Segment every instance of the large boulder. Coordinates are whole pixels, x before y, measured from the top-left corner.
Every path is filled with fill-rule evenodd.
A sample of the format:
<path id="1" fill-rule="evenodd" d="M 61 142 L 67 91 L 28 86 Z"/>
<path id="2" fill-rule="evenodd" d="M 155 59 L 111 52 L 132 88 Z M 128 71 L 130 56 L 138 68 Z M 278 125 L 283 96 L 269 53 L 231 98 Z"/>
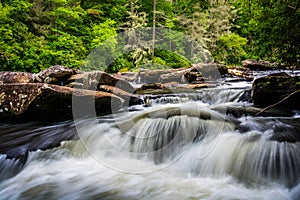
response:
<path id="1" fill-rule="evenodd" d="M 146 83 L 160 83 L 161 79 L 161 75 L 163 75 L 173 73 L 177 71 L 173 69 L 169 69 L 167 70 L 141 70 L 138 75 L 139 82 Z"/>
<path id="2" fill-rule="evenodd" d="M 276 74 L 268 76 L 259 78 L 254 81 L 251 93 L 251 96 L 255 105 L 262 106 L 269 106 L 275 104 L 278 106 L 291 107 L 296 108 L 300 108 L 300 100 L 299 102 L 300 96 L 300 76 L 294 77 L 289 76 L 286 74 Z M 279 101 L 283 101 L 277 105 L 276 103 L 281 102 Z"/>
<path id="3" fill-rule="evenodd" d="M 225 65 L 214 63 L 199 63 L 201 64 L 197 64 L 193 65 L 190 69 L 190 72 L 196 72 L 201 73 L 203 77 L 213 79 L 217 79 L 222 77 L 220 76 L 227 74 L 228 72 L 227 68 Z"/>
<path id="4" fill-rule="evenodd" d="M 18 83 L 12 84 L 4 84 L 0 85 L 0 121 L 10 121 L 14 120 L 29 121 L 58 121 L 72 119 L 74 112 L 79 112 L 84 111 L 92 107 L 98 115 L 109 113 L 113 110 L 110 109 L 118 109 L 122 106 L 123 102 L 121 98 L 109 93 L 104 92 L 70 88 L 69 87 L 45 84 L 41 83 L 28 83 L 26 84 Z M 90 105 L 94 102 L 94 107 Z M 74 105 L 79 107 L 74 107 Z"/>
<path id="5" fill-rule="evenodd" d="M 261 61 L 254 60 L 248 59 L 250 60 L 246 60 L 242 61 L 242 66 L 251 70 L 259 71 L 263 71 L 270 70 L 274 69 L 278 67 L 278 64 L 276 63 L 272 63 L 265 61 L 259 60 Z"/>
<path id="6" fill-rule="evenodd" d="M 98 90 L 100 85 L 107 85 L 115 87 L 127 92 L 131 93 L 135 90 L 134 89 L 130 83 L 120 78 L 115 77 L 111 75 L 101 71 L 96 71 L 92 72 L 88 72 L 71 76 L 68 80 L 69 84 L 73 82 L 75 82 L 77 86 L 81 83 L 80 87 L 90 90 Z"/>
<path id="7" fill-rule="evenodd" d="M 35 75 L 31 73 L 25 72 L 0 72 L 0 82 L 1 84 L 10 83 L 34 83 L 35 81 Z"/>
<path id="8" fill-rule="evenodd" d="M 37 81 L 40 82 L 51 84 L 61 85 L 65 85 L 66 83 L 66 79 L 75 74 L 78 74 L 83 73 L 80 70 L 76 69 L 72 69 L 65 66 L 56 65 L 48 68 L 39 72 L 36 77 Z"/>

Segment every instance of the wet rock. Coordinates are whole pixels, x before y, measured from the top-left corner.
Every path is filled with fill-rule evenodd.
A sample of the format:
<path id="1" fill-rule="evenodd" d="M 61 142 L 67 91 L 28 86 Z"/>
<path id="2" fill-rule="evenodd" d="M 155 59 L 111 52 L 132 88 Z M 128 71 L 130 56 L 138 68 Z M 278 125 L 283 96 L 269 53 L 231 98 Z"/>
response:
<path id="1" fill-rule="evenodd" d="M 25 72 L 0 72 L 0 81 L 2 84 L 7 83 L 34 83 L 35 81 L 35 75 L 31 73 Z"/>
<path id="2" fill-rule="evenodd" d="M 189 84 L 181 86 L 178 88 L 185 89 L 196 89 L 209 88 L 213 88 L 217 86 L 216 84 L 210 83 L 201 83 L 199 84 Z"/>
<path id="3" fill-rule="evenodd" d="M 88 110 L 91 106 L 95 110 L 97 115 L 111 112 L 112 107 L 115 109 L 121 108 L 123 101 L 121 98 L 109 93 L 104 92 L 70 88 L 69 87 L 45 84 L 41 83 L 30 83 L 26 84 L 6 84 L 0 85 L 0 121 L 12 121 L 16 120 L 25 121 L 58 121 L 72 119 L 74 112 L 80 112 Z M 79 105 L 78 108 L 72 108 L 72 105 Z M 74 104 L 75 99 L 77 103 Z M 95 105 L 94 107 L 90 105 Z"/>
<path id="4" fill-rule="evenodd" d="M 126 81 L 101 71 L 96 71 L 92 72 L 88 72 L 71 76 L 68 80 L 68 84 L 72 82 L 80 83 L 82 84 L 84 89 L 93 90 L 97 90 L 97 88 L 101 85 L 107 85 L 115 87 L 125 91 L 131 93 L 135 90 L 134 89 L 129 82 Z"/>
<path id="5" fill-rule="evenodd" d="M 273 73 L 268 76 L 286 76 L 284 77 L 291 76 L 285 72 L 276 72 L 278 73 Z"/>
<path id="6" fill-rule="evenodd" d="M 300 96 L 300 92 L 296 92 L 300 90 L 300 77 L 280 76 L 275 76 L 271 75 L 273 76 L 268 76 L 256 79 L 253 84 L 251 95 L 255 105 L 262 106 L 269 106 L 283 100 L 278 106 L 283 106 L 293 108 L 300 108 L 300 104 L 299 100 Z M 287 97 L 288 99 L 282 100 Z"/>
<path id="7" fill-rule="evenodd" d="M 164 85 L 163 85 L 159 83 L 151 83 L 153 84 L 149 83 L 151 84 L 146 84 L 142 85 L 141 89 L 140 87 L 141 90 L 154 89 L 165 89 Z"/>
<path id="8" fill-rule="evenodd" d="M 245 102 L 252 103 L 251 94 L 251 89 L 247 89 L 249 90 L 245 90 L 241 96 L 239 97 L 238 102 Z"/>
<path id="9" fill-rule="evenodd" d="M 193 71 L 189 71 L 185 73 L 184 76 L 188 83 L 201 83 L 202 81 L 202 84 L 205 80 L 201 72 L 195 71 L 197 72 Z"/>

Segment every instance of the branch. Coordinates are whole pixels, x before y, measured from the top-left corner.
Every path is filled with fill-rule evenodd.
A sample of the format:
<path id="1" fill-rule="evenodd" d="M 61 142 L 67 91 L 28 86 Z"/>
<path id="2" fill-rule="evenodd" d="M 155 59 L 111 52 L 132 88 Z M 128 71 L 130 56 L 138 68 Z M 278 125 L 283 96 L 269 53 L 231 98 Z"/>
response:
<path id="1" fill-rule="evenodd" d="M 253 116 L 257 116 L 266 111 L 270 109 L 283 102 L 295 94 L 299 92 L 300 92 L 300 90 L 296 90 L 298 91 L 295 91 L 291 93 L 287 96 L 278 102 L 267 107 L 263 109 Z"/>

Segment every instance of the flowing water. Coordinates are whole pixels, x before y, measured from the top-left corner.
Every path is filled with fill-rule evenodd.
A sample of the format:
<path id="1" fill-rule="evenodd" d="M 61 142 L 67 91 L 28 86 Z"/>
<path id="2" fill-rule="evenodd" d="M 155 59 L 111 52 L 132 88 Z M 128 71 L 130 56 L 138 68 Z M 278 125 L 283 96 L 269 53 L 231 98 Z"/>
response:
<path id="1" fill-rule="evenodd" d="M 0 154 L 0 199 L 105 199 L 293 199 L 300 199 L 300 171 L 299 116 L 296 111 L 293 116 L 263 117 L 254 117 L 243 115 L 237 117 L 226 113 L 226 106 L 241 108 L 252 104 L 238 101 L 245 90 L 250 88 L 249 83 L 237 83 L 212 89 L 200 90 L 190 94 L 151 96 L 151 107 L 136 106 L 123 111 L 102 117 L 51 124 L 30 123 L 17 125 L 7 124 L 2 124 L 0 138 L 3 142 L 2 149 L 10 147 L 6 154 Z M 57 147 L 42 151 L 50 144 Z M 225 109 L 214 109 L 219 106 Z"/>

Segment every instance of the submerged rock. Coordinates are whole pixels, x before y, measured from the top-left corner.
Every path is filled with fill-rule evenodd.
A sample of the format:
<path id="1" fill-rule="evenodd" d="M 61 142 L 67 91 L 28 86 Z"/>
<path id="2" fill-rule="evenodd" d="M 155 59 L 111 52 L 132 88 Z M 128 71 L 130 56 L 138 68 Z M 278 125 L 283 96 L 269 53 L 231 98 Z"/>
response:
<path id="1" fill-rule="evenodd" d="M 86 108 L 93 107 L 97 115 L 109 113 L 114 109 L 119 109 L 122 105 L 123 101 L 121 98 L 109 93 L 104 92 L 70 88 L 69 87 L 37 83 L 19 84 L 8 84 L 0 85 L 0 117 L 1 121 L 21 120 L 22 121 L 56 121 L 72 119 L 74 112 L 80 112 L 86 110 Z M 81 105 L 76 108 L 71 106 L 74 105 Z M 93 105 L 89 103 L 94 103 L 94 108 Z M 75 99 L 77 103 L 74 104 Z"/>
<path id="2" fill-rule="evenodd" d="M 265 77 L 259 78 L 254 81 L 251 93 L 251 96 L 255 105 L 262 106 L 269 106 L 275 104 L 278 106 L 283 106 L 293 108 L 300 108 L 300 104 L 299 100 L 300 96 L 300 77 L 282 76 L 271 75 Z M 280 103 L 278 102 L 283 101 Z"/>

